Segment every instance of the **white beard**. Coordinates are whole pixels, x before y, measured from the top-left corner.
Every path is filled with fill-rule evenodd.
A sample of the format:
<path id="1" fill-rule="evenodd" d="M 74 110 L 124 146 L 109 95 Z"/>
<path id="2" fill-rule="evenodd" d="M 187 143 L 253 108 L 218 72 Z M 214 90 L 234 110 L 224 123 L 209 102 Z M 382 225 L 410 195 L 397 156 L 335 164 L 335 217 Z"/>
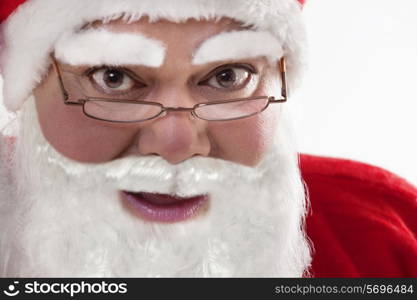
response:
<path id="1" fill-rule="evenodd" d="M 128 157 L 101 164 L 84 164 L 69 160 L 53 149 L 41 133 L 32 96 L 26 103 L 19 117 L 20 128 L 13 158 L 14 189 L 16 194 L 9 199 L 2 199 L 0 214 L 0 276 L 19 277 L 254 277 L 298 277 L 303 275 L 310 263 L 311 257 L 303 226 L 306 204 L 304 191 L 299 172 L 297 156 L 289 139 L 289 132 L 282 118 L 275 142 L 264 159 L 257 167 L 253 168 L 219 159 L 200 157 L 193 157 L 177 165 L 172 165 L 159 157 Z M 169 224 L 144 221 L 128 212 L 117 194 L 119 190 L 167 193 L 185 197 L 208 193 L 210 197 L 209 209 L 204 214 L 186 221 Z"/>

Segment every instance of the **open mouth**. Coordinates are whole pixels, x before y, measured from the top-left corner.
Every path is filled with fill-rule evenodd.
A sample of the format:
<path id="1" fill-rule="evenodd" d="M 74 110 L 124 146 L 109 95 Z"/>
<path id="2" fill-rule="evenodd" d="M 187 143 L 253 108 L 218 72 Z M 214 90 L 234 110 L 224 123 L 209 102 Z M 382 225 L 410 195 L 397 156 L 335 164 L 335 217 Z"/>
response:
<path id="1" fill-rule="evenodd" d="M 148 193 L 143 192 L 135 193 L 122 191 L 122 197 L 134 211 L 136 213 L 141 217 L 149 221 L 166 222 L 177 222 L 189 219 L 196 215 L 207 203 L 209 198 L 208 195 L 202 195 L 186 198 L 166 194 Z"/>

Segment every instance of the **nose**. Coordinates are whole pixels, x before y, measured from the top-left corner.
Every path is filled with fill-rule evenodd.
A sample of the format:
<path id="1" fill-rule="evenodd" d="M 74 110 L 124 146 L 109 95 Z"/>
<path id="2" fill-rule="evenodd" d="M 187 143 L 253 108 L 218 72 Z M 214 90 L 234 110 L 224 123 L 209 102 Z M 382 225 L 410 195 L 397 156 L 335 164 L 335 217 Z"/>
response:
<path id="1" fill-rule="evenodd" d="M 169 112 L 164 116 L 152 121 L 147 125 L 141 128 L 139 135 L 138 150 L 141 155 L 158 155 L 172 164 L 177 164 L 187 159 L 197 155 L 208 156 L 210 149 L 210 142 L 207 134 L 206 121 L 201 120 L 196 118 L 191 115 L 190 111 L 178 111 L 174 110 Z"/>

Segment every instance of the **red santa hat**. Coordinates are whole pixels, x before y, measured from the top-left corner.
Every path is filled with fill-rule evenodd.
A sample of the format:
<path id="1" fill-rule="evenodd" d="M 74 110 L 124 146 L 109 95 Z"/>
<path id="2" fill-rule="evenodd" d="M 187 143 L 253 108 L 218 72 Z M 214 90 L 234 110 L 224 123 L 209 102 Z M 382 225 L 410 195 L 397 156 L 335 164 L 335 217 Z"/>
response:
<path id="1" fill-rule="evenodd" d="M 48 69 L 50 63 L 49 54 L 54 51 L 55 44 L 62 35 L 77 31 L 87 24 L 99 20 L 107 21 L 122 18 L 129 22 L 137 20 L 143 16 L 148 16 L 152 20 L 165 19 L 178 22 L 191 18 L 204 19 L 210 19 L 222 17 L 228 17 L 249 25 L 257 30 L 270 32 L 281 42 L 287 61 L 288 74 L 290 86 L 298 75 L 300 67 L 303 63 L 303 50 L 305 42 L 304 33 L 304 28 L 301 18 L 301 9 L 305 0 L 162 0 L 59 0 L 1 0 L 0 9 L 1 34 L 0 65 L 4 82 L 3 94 L 5 107 L 11 111 L 17 111 L 42 79 Z"/>

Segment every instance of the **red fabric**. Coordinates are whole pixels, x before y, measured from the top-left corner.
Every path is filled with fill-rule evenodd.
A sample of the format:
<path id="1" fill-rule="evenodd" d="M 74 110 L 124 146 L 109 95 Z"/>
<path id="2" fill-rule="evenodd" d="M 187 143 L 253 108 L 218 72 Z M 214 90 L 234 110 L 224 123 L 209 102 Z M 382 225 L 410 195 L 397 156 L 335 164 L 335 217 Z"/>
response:
<path id="1" fill-rule="evenodd" d="M 0 7 L 0 23 L 7 19 L 10 14 L 21 4 L 26 1 L 24 0 L 1 0 Z"/>
<path id="2" fill-rule="evenodd" d="M 0 7 L 0 23 L 7 19 L 10 14 L 21 4 L 26 1 L 24 0 L 1 0 Z M 298 0 L 303 6 L 306 0 Z"/>
<path id="3" fill-rule="evenodd" d="M 402 179 L 391 173 L 376 167 L 365 164 L 347 160 L 301 155 L 300 162 L 302 173 L 308 189 L 311 205 L 311 209 L 306 221 L 307 234 L 312 241 L 314 249 L 311 276 L 316 277 L 417 277 L 417 189 Z"/>

